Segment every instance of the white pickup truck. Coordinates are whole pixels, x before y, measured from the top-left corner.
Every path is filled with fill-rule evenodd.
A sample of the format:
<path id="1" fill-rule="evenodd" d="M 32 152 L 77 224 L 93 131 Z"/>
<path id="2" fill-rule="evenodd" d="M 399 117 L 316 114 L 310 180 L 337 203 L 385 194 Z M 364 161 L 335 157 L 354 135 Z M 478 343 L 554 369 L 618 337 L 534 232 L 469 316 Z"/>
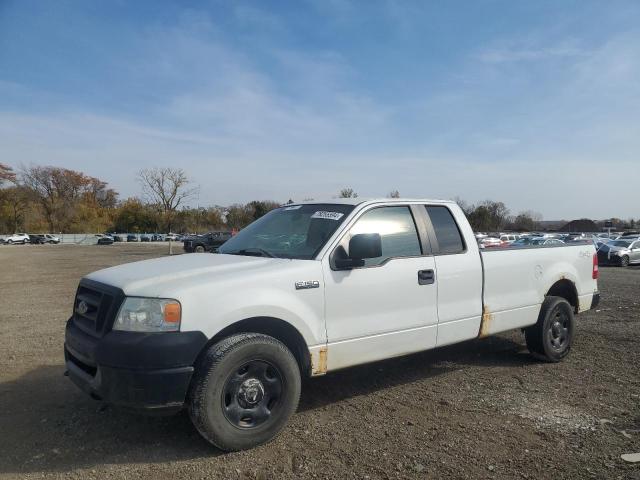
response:
<path id="1" fill-rule="evenodd" d="M 66 325 L 65 352 L 67 375 L 85 392 L 105 402 L 150 411 L 174 411 L 186 407 L 194 424 L 203 437 L 222 450 L 246 449 L 269 440 L 283 427 L 298 405 L 302 376 L 317 376 L 342 368 L 434 348 L 514 329 L 524 329 L 528 349 L 537 357 L 554 363 L 568 354 L 575 331 L 574 314 L 593 308 L 599 302 L 597 257 L 592 244 L 543 247 L 504 248 L 481 252 L 464 214 L 453 201 L 387 199 L 374 200 L 338 199 L 330 201 L 287 205 L 269 212 L 222 245 L 217 254 L 174 256 L 132 263 L 95 272 L 79 281 L 72 316 Z"/>

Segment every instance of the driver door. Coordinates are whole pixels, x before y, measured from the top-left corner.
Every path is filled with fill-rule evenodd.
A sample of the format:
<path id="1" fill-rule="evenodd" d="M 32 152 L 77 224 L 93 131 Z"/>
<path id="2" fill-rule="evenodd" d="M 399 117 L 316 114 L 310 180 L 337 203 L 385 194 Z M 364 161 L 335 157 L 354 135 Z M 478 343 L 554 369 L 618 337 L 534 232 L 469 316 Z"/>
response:
<path id="1" fill-rule="evenodd" d="M 428 349 L 435 347 L 437 332 L 437 290 L 434 256 L 422 254 L 427 249 L 418 235 L 415 221 L 410 207 L 393 205 L 371 208 L 359 216 L 332 251 L 342 248 L 348 253 L 349 241 L 352 235 L 363 233 L 379 233 L 382 241 L 382 256 L 365 260 L 365 266 L 346 270 L 337 270 L 330 260 L 331 255 L 325 257 L 323 267 L 325 280 L 326 324 L 328 345 L 327 368 L 331 370 Z"/>

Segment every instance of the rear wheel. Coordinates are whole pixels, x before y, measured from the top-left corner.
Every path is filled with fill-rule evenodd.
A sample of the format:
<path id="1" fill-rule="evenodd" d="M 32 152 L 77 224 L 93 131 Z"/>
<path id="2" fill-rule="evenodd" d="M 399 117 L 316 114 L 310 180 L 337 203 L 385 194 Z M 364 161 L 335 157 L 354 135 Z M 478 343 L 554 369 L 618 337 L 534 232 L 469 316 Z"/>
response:
<path id="1" fill-rule="evenodd" d="M 7 239 L 7 244 L 11 244 L 9 245 L 13 244 L 13 240 L 9 239 L 8 241 Z"/>
<path id="2" fill-rule="evenodd" d="M 625 255 L 621 257 L 620 264 L 622 267 L 626 267 L 629 266 L 630 260 L 628 255 Z"/>
<path id="3" fill-rule="evenodd" d="M 575 321 L 572 306 L 563 297 L 547 296 L 542 304 L 537 323 L 525 330 L 525 336 L 528 349 L 535 357 L 548 362 L 559 362 L 569 353 L 574 334 Z"/>
<path id="4" fill-rule="evenodd" d="M 197 253 L 204 253 L 205 251 L 205 250 L 204 246 L 200 245 L 199 245 L 195 247 L 194 251 Z"/>
<path id="5" fill-rule="evenodd" d="M 301 388 L 300 370 L 293 355 L 284 344 L 270 336 L 253 333 L 243 333 L 226 338 L 210 347 L 199 363 L 192 384 L 188 402 L 189 413 L 194 426 L 205 439 L 222 450 L 231 451 L 247 449 L 269 441 L 283 428 L 297 407 Z"/>

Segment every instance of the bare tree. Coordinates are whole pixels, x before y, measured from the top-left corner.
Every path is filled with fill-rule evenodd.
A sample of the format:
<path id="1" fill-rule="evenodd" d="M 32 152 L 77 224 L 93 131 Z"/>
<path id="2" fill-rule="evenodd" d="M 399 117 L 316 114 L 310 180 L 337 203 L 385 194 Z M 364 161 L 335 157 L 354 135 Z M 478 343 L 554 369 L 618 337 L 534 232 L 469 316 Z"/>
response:
<path id="1" fill-rule="evenodd" d="M 138 176 L 138 180 L 142 186 L 143 192 L 148 202 L 156 206 L 162 214 L 170 232 L 173 218 L 177 209 L 183 202 L 197 194 L 199 190 L 197 186 L 190 186 L 191 183 L 183 169 L 170 167 L 162 168 L 156 167 L 139 171 Z"/>
<path id="2" fill-rule="evenodd" d="M 392 191 L 388 193 L 387 197 L 390 198 L 400 198 L 400 194 L 398 190 L 392 190 Z"/>
<path id="3" fill-rule="evenodd" d="M 357 198 L 358 194 L 351 188 L 344 188 L 340 190 L 339 194 L 339 198 Z"/>

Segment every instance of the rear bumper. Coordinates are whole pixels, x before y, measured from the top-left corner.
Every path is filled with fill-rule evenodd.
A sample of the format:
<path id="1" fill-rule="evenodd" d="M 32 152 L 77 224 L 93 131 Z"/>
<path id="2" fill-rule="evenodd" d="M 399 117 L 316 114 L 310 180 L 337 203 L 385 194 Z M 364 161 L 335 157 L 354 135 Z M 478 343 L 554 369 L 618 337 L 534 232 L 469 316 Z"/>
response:
<path id="1" fill-rule="evenodd" d="M 595 292 L 593 295 L 591 304 L 590 309 L 596 309 L 600 302 L 600 294 L 599 292 Z"/>
<path id="2" fill-rule="evenodd" d="M 170 413 L 179 410 L 183 407 L 193 372 L 195 360 L 207 341 L 206 337 L 200 332 L 144 333 L 112 331 L 100 338 L 92 337 L 76 327 L 71 318 L 67 324 L 64 350 L 67 373 L 72 382 L 90 396 L 108 403 L 132 409 L 155 413 Z"/>

